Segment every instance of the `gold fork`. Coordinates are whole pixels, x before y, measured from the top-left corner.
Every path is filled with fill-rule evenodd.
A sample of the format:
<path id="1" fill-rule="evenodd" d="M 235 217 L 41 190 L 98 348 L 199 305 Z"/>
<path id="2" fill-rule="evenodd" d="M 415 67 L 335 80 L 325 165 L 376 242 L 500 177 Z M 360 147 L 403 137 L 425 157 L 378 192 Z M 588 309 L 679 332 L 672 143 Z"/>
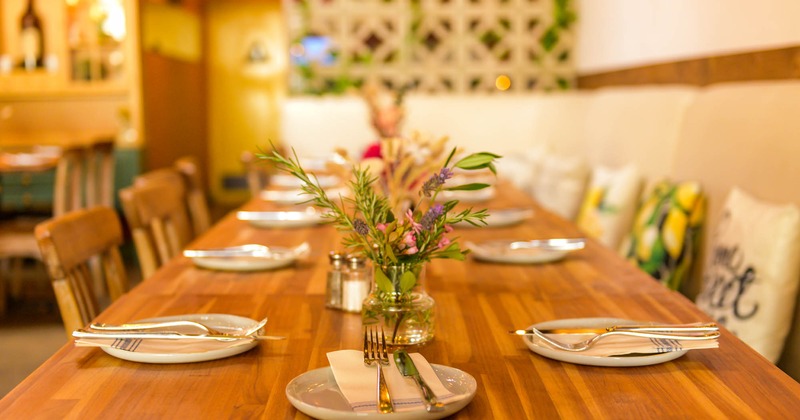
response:
<path id="1" fill-rule="evenodd" d="M 600 340 L 608 336 L 619 335 L 655 339 L 699 341 L 712 340 L 717 339 L 721 334 L 717 331 L 697 335 L 683 334 L 672 334 L 653 332 L 627 331 L 609 331 L 598 334 L 588 339 L 575 343 L 566 343 L 558 341 L 547 336 L 536 329 L 532 327 L 532 335 L 540 339 L 550 345 L 559 349 L 572 352 L 581 352 L 589 349 Z"/>
<path id="2" fill-rule="evenodd" d="M 366 366 L 370 366 L 374 363 L 377 367 L 378 385 L 378 408 L 381 413 L 389 413 L 393 412 L 393 407 L 387 385 L 384 377 L 382 373 L 382 365 L 389 365 L 387 347 L 383 330 L 380 331 L 380 338 L 378 335 L 377 327 L 366 327 L 364 333 L 364 343 L 363 347 L 364 363 Z"/>

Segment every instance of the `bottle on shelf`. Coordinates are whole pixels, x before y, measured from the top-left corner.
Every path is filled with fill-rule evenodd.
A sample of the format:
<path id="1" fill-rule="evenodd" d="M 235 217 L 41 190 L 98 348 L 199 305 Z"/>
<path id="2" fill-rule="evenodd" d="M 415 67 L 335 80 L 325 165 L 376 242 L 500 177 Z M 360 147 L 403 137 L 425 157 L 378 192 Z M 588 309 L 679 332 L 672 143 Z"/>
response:
<path id="1" fill-rule="evenodd" d="M 32 71 L 44 65 L 44 37 L 41 22 L 34 9 L 34 0 L 28 0 L 27 8 L 21 19 L 20 37 L 21 55 L 22 53 L 21 67 L 28 71 Z"/>

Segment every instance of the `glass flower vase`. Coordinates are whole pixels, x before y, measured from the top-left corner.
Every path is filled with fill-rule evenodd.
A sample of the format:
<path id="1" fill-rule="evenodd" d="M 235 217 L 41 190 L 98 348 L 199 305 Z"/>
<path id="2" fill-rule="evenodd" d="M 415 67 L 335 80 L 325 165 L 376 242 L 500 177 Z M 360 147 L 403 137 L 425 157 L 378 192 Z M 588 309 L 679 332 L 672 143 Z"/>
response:
<path id="1" fill-rule="evenodd" d="M 425 263 L 406 263 L 386 266 L 375 265 L 371 291 L 363 303 L 362 310 L 362 325 L 379 325 L 385 333 L 387 342 L 394 346 L 416 345 L 423 344 L 433 339 L 435 323 L 435 302 L 425 291 L 424 283 L 425 277 Z"/>

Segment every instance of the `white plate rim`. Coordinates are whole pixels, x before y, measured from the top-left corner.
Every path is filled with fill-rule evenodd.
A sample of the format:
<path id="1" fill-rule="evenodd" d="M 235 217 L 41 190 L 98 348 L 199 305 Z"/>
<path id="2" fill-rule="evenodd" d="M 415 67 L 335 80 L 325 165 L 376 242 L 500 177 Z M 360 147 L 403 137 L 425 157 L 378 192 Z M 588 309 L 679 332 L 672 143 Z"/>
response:
<path id="1" fill-rule="evenodd" d="M 455 378 L 457 374 L 462 380 L 467 382 L 467 389 L 461 394 L 466 394 L 466 397 L 445 406 L 445 410 L 437 413 L 426 413 L 424 409 L 404 412 L 398 412 L 386 414 L 378 413 L 358 413 L 351 411 L 342 411 L 306 403 L 299 398 L 300 393 L 295 393 L 293 388 L 299 381 L 306 380 L 313 377 L 327 375 L 326 385 L 335 387 L 338 393 L 338 387 L 335 382 L 330 366 L 320 368 L 308 371 L 294 378 L 286 385 L 285 392 L 287 398 L 294 407 L 301 412 L 312 417 L 325 420 L 348 419 L 355 417 L 362 418 L 383 418 L 395 420 L 406 420 L 423 418 L 430 419 L 437 419 L 452 415 L 465 407 L 472 401 L 477 390 L 477 381 L 468 373 L 456 368 L 435 364 L 430 365 L 442 381 L 443 385 L 452 391 L 457 392 L 451 388 L 457 386 L 448 382 L 448 378 Z"/>
<path id="2" fill-rule="evenodd" d="M 496 195 L 496 190 L 494 186 L 490 186 L 486 188 L 478 190 L 465 190 L 443 191 L 437 196 L 436 201 L 441 202 L 453 200 L 457 200 L 464 203 L 477 203 L 486 201 L 491 199 Z"/>
<path id="3" fill-rule="evenodd" d="M 270 180 L 270 184 L 279 187 L 301 187 L 303 183 L 297 178 L 292 175 L 286 174 L 274 174 Z M 317 174 L 319 175 L 308 174 L 312 180 L 316 178 L 318 182 L 317 185 L 323 188 L 329 188 L 337 186 L 341 183 L 341 178 L 334 174 Z"/>
<path id="4" fill-rule="evenodd" d="M 264 201 L 287 205 L 292 204 L 298 204 L 309 203 L 313 198 L 313 196 L 306 193 L 299 189 L 291 190 L 284 190 L 264 189 L 259 194 L 259 198 Z M 338 198 L 339 195 L 346 196 L 349 194 L 349 190 L 345 187 L 336 187 L 328 189 L 324 189 L 327 195 L 331 198 Z"/>
<path id="5" fill-rule="evenodd" d="M 201 268 L 219 271 L 232 271 L 237 272 L 260 271 L 271 270 L 281 268 L 289 265 L 296 261 L 298 257 L 291 249 L 283 247 L 273 246 L 269 248 L 276 253 L 280 257 L 246 256 L 216 257 L 189 257 L 195 265 Z"/>
<path id="6" fill-rule="evenodd" d="M 683 356 L 688 350 L 684 350 L 657 354 L 636 356 L 590 356 L 558 350 L 542 345 L 537 345 L 530 336 L 522 336 L 523 341 L 530 350 L 539 355 L 552 359 L 575 364 L 605 367 L 634 367 L 647 366 L 667 362 Z M 645 324 L 649 322 L 636 321 L 618 318 L 600 318 L 575 318 L 546 321 L 531 325 L 526 328 L 558 328 L 581 327 L 607 327 L 612 325 L 631 324 Z"/>
<path id="7" fill-rule="evenodd" d="M 221 359 L 242 353 L 251 349 L 257 345 L 258 341 L 254 340 L 250 341 L 242 340 L 242 344 L 204 352 L 194 353 L 151 353 L 133 352 L 107 347 L 101 347 L 107 354 L 121 359 L 135 362 L 161 364 L 184 363 L 191 363 Z M 184 315 L 169 316 L 143 319 L 134 322 L 159 322 L 179 320 L 188 320 L 200 322 L 217 328 L 232 324 L 243 329 L 249 328 L 256 325 L 258 321 L 249 318 L 227 314 L 188 314 Z"/>
<path id="8" fill-rule="evenodd" d="M 236 213 L 238 220 L 246 221 L 250 224 L 257 227 L 272 228 L 279 228 L 302 227 L 317 225 L 323 223 L 324 219 L 317 213 L 310 214 L 304 211 L 240 211 Z M 289 219 L 267 218 L 258 218 L 258 214 L 271 214 L 272 215 L 285 214 L 295 215 L 299 217 Z"/>
<path id="9" fill-rule="evenodd" d="M 467 244 L 475 258 L 482 261 L 511 264 L 539 264 L 559 261 L 565 257 L 571 251 L 565 250 L 550 250 L 540 249 L 538 254 L 530 255 L 513 255 L 515 254 L 496 255 L 486 252 L 486 249 L 481 247 L 481 243 L 492 242 L 494 243 L 507 242 L 503 240 L 491 240 L 473 244 L 478 246 L 470 246 Z M 516 241 L 512 240 L 506 240 L 509 244 Z"/>
<path id="10" fill-rule="evenodd" d="M 487 226 L 479 226 L 482 227 L 495 228 L 512 226 L 523 222 L 527 219 L 533 217 L 534 213 L 533 209 L 521 208 L 507 208 L 503 209 L 488 209 L 489 217 L 486 218 Z M 473 228 L 477 227 L 468 223 L 462 222 L 457 224 L 458 227 Z M 500 216 L 500 218 L 495 217 L 493 216 Z"/>

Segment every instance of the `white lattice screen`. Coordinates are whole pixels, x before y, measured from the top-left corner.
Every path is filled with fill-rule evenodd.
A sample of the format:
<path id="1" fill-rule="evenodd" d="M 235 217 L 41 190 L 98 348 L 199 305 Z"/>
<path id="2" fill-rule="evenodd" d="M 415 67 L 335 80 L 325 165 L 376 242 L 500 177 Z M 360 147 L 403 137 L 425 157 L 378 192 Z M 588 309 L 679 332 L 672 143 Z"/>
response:
<path id="1" fill-rule="evenodd" d="M 411 86 L 418 92 L 497 92 L 496 79 L 503 74 L 511 79 L 510 91 L 549 90 L 572 87 L 575 74 L 570 52 L 573 36 L 569 30 L 561 31 L 557 40 L 548 51 L 541 40 L 553 22 L 554 0 L 291 0 L 287 7 L 290 37 L 297 42 L 290 48 L 295 59 L 308 52 L 298 47 L 300 40 L 310 34 L 327 37 L 337 58 L 329 66 L 312 63 L 304 65 L 293 64 L 291 72 L 292 91 L 296 93 L 332 91 L 341 86 L 374 78 L 390 87 Z"/>

